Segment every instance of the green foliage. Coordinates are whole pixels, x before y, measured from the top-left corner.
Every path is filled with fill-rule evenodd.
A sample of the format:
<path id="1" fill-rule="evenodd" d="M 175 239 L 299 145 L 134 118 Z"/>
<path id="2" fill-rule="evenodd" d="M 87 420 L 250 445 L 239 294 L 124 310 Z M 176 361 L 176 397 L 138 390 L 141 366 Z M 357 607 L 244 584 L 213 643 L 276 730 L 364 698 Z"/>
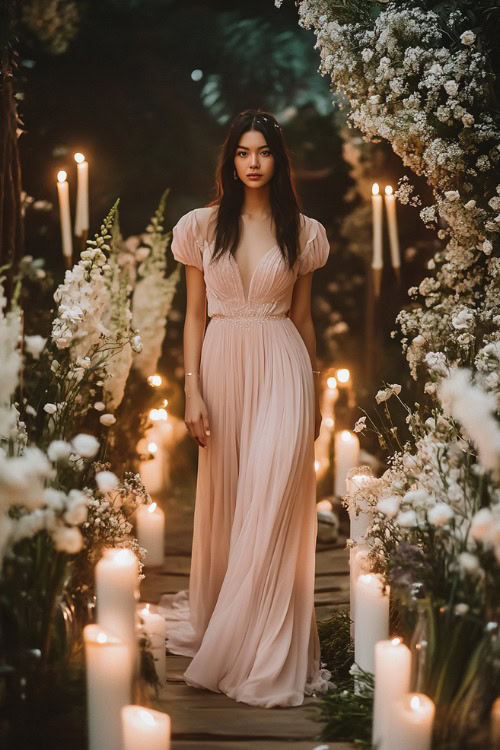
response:
<path id="1" fill-rule="evenodd" d="M 349 671 L 354 661 L 354 647 L 350 632 L 351 620 L 348 610 L 338 610 L 327 620 L 318 623 L 318 630 L 321 646 L 321 660 L 326 663 L 328 669 L 332 674 L 331 680 L 336 684 L 350 679 Z"/>

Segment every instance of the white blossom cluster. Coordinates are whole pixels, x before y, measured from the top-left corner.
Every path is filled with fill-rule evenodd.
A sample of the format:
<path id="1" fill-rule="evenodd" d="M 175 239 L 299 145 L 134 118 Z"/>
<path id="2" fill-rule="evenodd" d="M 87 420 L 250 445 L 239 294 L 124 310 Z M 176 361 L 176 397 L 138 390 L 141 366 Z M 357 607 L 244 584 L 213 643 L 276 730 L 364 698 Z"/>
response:
<path id="1" fill-rule="evenodd" d="M 180 277 L 180 265 L 167 277 L 165 276 L 167 257 L 166 251 L 171 235 L 163 232 L 163 222 L 166 198 L 169 191 L 165 191 L 161 199 L 157 210 L 139 240 L 136 250 L 140 263 L 137 269 L 138 279 L 134 288 L 132 308 L 133 313 L 132 324 L 141 334 L 142 350 L 134 360 L 133 367 L 141 372 L 142 376 L 147 377 L 156 371 L 158 361 L 160 357 L 166 330 L 166 322 Z"/>

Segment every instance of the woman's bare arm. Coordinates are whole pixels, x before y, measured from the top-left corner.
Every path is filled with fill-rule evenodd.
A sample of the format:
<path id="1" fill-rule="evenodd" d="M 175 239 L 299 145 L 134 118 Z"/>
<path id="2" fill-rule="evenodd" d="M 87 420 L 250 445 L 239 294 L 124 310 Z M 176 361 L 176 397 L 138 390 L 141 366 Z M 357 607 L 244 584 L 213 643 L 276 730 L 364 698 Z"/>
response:
<path id="1" fill-rule="evenodd" d="M 186 278 L 187 300 L 183 339 L 185 373 L 191 372 L 199 373 L 200 369 L 201 351 L 205 332 L 206 320 L 206 288 L 203 274 L 196 266 L 186 265 Z M 186 407 L 185 420 L 187 428 L 191 435 L 202 447 L 206 447 L 207 441 L 206 432 L 210 430 L 207 411 L 201 395 L 199 383 L 199 375 L 185 375 L 185 382 L 184 389 L 186 396 Z"/>
<path id="2" fill-rule="evenodd" d="M 311 313 L 311 294 L 313 271 L 297 278 L 294 286 L 292 300 L 290 308 L 289 316 L 292 321 L 299 332 L 306 346 L 310 357 L 312 369 L 317 371 L 316 352 L 316 335 Z M 318 436 L 321 423 L 320 402 L 320 384 L 318 375 L 314 375 L 316 424 L 315 425 L 315 440 Z"/>

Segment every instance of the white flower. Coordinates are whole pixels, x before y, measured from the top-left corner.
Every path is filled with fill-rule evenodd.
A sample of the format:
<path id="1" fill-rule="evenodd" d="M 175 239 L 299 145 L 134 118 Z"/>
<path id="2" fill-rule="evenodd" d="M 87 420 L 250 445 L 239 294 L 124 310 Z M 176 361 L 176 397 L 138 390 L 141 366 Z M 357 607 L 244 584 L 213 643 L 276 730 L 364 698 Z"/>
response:
<path id="1" fill-rule="evenodd" d="M 71 444 L 63 440 L 53 440 L 49 445 L 47 449 L 47 454 L 49 458 L 52 462 L 56 462 L 60 460 L 68 459 L 72 451 L 72 448 Z"/>
<path id="2" fill-rule="evenodd" d="M 97 485 L 102 492 L 105 492 L 113 490 L 117 488 L 119 484 L 119 481 L 117 477 L 113 472 L 107 471 L 99 471 L 95 476 Z"/>
<path id="3" fill-rule="evenodd" d="M 458 191 L 445 191 L 445 197 L 450 201 L 455 201 L 459 199 L 460 195 Z"/>
<path id="4" fill-rule="evenodd" d="M 102 411 L 105 409 L 105 405 L 103 402 L 99 401 L 94 403 L 94 409 L 96 409 L 98 411 Z"/>
<path id="5" fill-rule="evenodd" d="M 24 336 L 25 350 L 32 355 L 34 359 L 39 359 L 40 354 L 44 348 L 48 339 L 38 335 L 31 336 Z"/>
<path id="6" fill-rule="evenodd" d="M 469 607 L 470 606 L 465 603 L 458 603 L 454 608 L 454 613 L 459 616 L 465 615 L 469 611 Z"/>
<path id="7" fill-rule="evenodd" d="M 87 520 L 88 514 L 88 509 L 86 505 L 78 504 L 74 504 L 68 508 L 63 517 L 66 522 L 71 525 L 79 525 L 83 523 Z"/>
<path id="8" fill-rule="evenodd" d="M 73 448 L 78 455 L 85 458 L 90 458 L 96 455 L 99 449 L 99 441 L 93 436 L 88 434 L 80 433 L 73 438 L 72 443 Z"/>
<path id="9" fill-rule="evenodd" d="M 117 422 L 115 416 L 109 413 L 107 413 L 100 416 L 99 420 L 102 424 L 106 426 L 110 426 Z"/>
<path id="10" fill-rule="evenodd" d="M 442 526 L 446 524 L 454 517 L 454 513 L 451 507 L 445 503 L 438 503 L 432 508 L 428 511 L 427 515 L 429 523 L 435 526 Z"/>
<path id="11" fill-rule="evenodd" d="M 482 508 L 473 516 L 470 531 L 472 537 L 477 541 L 485 542 L 489 538 L 493 522 L 493 514 L 489 508 Z"/>
<path id="12" fill-rule="evenodd" d="M 401 498 L 397 496 L 393 495 L 388 497 L 382 498 L 377 504 L 376 508 L 387 517 L 392 518 L 398 513 Z"/>
<path id="13" fill-rule="evenodd" d="M 57 408 L 55 404 L 50 403 L 46 403 L 43 408 L 45 412 L 52 415 L 53 414 L 57 411 Z"/>
<path id="14" fill-rule="evenodd" d="M 69 554 L 76 554 L 82 548 L 83 542 L 83 538 L 81 533 L 77 527 L 69 527 L 62 525 L 58 525 L 52 533 L 52 537 L 57 550 L 65 552 Z"/>
<path id="15" fill-rule="evenodd" d="M 362 432 L 365 428 L 366 430 L 366 416 L 364 416 L 359 418 L 355 424 L 354 428 L 354 432 L 357 433 Z"/>
<path id="16" fill-rule="evenodd" d="M 466 30 L 468 31 L 463 32 L 461 36 L 460 37 L 461 42 L 465 45 L 469 46 L 473 44 L 476 38 L 476 35 L 470 30 Z"/>
<path id="17" fill-rule="evenodd" d="M 382 390 L 378 391 L 375 397 L 377 404 L 387 401 L 391 396 L 399 394 L 401 390 L 401 386 L 398 384 L 390 384 L 388 387 Z"/>
<path id="18" fill-rule="evenodd" d="M 464 309 L 452 317 L 452 324 L 455 329 L 460 330 L 466 329 L 471 327 L 471 325 L 474 320 L 474 314 L 470 310 Z"/>
<path id="19" fill-rule="evenodd" d="M 412 528 L 417 526 L 417 517 L 415 511 L 411 510 L 401 511 L 396 518 L 395 522 L 399 525 L 406 528 Z"/>
<path id="20" fill-rule="evenodd" d="M 137 335 L 133 337 L 131 342 L 131 346 L 134 352 L 138 353 L 142 351 L 143 346 L 142 344 L 140 335 Z"/>
<path id="21" fill-rule="evenodd" d="M 479 570 L 480 566 L 479 560 L 476 555 L 474 555 L 468 552 L 462 552 L 459 556 L 458 560 L 460 565 L 466 572 L 471 573 L 475 573 Z"/>
<path id="22" fill-rule="evenodd" d="M 492 253 L 493 246 L 491 242 L 487 240 L 486 240 L 482 243 L 481 247 L 482 251 L 488 256 Z"/>
<path id="23" fill-rule="evenodd" d="M 453 80 L 448 80 L 444 85 L 444 87 L 449 96 L 454 97 L 455 97 L 458 91 L 458 84 Z"/>

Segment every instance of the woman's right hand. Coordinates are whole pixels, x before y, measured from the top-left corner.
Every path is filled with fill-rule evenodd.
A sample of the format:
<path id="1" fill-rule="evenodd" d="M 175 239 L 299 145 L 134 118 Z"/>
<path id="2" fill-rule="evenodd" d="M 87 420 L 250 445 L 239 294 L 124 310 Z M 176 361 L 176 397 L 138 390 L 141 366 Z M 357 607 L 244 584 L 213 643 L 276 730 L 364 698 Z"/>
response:
<path id="1" fill-rule="evenodd" d="M 207 408 L 200 393 L 195 391 L 190 397 L 186 396 L 185 423 L 189 433 L 200 447 L 207 448 L 207 432 L 210 437 L 210 431 Z"/>

